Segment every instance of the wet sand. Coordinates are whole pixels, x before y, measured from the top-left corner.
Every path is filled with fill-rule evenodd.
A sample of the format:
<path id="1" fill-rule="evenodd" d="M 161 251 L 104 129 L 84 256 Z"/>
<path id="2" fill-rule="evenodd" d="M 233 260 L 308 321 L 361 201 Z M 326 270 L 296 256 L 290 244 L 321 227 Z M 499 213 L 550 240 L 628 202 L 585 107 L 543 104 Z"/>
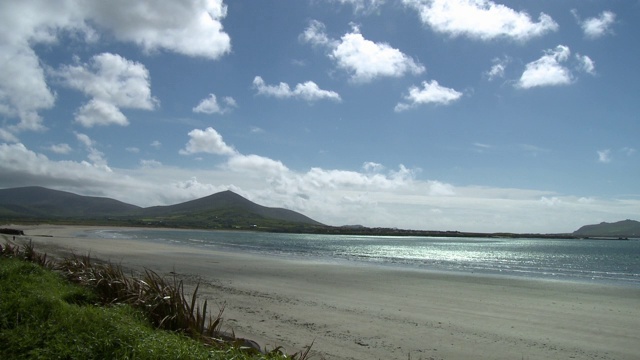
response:
<path id="1" fill-rule="evenodd" d="M 638 359 L 640 352 L 640 288 L 441 273 L 359 265 L 328 264 L 194 248 L 136 240 L 88 238 L 85 231 L 96 228 L 65 226 L 19 226 L 34 243 L 37 251 L 58 255 L 72 252 L 121 264 L 126 268 L 141 270 L 147 267 L 163 275 L 176 274 L 188 284 L 200 283 L 200 297 L 224 307 L 225 324 L 239 335 L 250 338 L 269 348 L 282 345 L 291 353 L 313 342 L 314 359 L 565 359 Z"/>

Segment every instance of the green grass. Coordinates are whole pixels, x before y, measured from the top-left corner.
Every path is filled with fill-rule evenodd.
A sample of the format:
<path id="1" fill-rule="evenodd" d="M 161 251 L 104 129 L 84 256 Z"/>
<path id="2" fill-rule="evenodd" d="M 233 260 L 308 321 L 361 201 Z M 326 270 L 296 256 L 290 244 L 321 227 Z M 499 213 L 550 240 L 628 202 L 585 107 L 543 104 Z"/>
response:
<path id="1" fill-rule="evenodd" d="M 152 328 L 142 313 L 127 305 L 105 307 L 91 305 L 98 298 L 88 289 L 72 285 L 55 273 L 44 269 L 34 264 L 14 259 L 1 259 L 0 264 L 0 344 L 0 358 L 15 359 L 224 359 L 224 356 L 185 336 Z"/>
<path id="2" fill-rule="evenodd" d="M 181 283 L 168 283 L 154 273 L 148 271 L 144 279 L 125 278 L 119 268 L 108 265 L 91 265 L 88 258 L 72 257 L 57 265 L 58 271 L 50 270 L 55 266 L 44 257 L 36 253 L 30 245 L 21 249 L 6 245 L 0 249 L 0 359 L 7 359 L 251 359 L 305 359 L 309 352 L 288 356 L 276 350 L 266 354 L 241 348 L 232 342 L 217 342 L 204 334 L 213 335 L 213 328 L 207 329 L 204 322 L 206 304 L 202 307 L 196 306 L 197 289 L 190 302 L 186 302 Z M 174 316 L 170 320 L 168 315 L 158 323 L 159 303 L 149 303 L 152 298 L 166 299 L 166 290 L 177 300 L 178 308 L 161 309 Z M 123 281 L 142 294 L 126 302 L 104 295 L 113 293 L 121 297 Z M 69 281 L 72 277 L 84 279 L 80 285 Z M 111 288 L 103 288 L 110 284 L 119 284 L 117 293 Z M 185 318 L 188 327 L 177 323 L 176 318 Z M 194 334 L 192 323 L 203 333 Z M 161 330 L 169 324 L 174 331 Z M 75 262 L 76 268 L 68 267 Z M 113 278 L 105 279 L 106 274 Z"/>

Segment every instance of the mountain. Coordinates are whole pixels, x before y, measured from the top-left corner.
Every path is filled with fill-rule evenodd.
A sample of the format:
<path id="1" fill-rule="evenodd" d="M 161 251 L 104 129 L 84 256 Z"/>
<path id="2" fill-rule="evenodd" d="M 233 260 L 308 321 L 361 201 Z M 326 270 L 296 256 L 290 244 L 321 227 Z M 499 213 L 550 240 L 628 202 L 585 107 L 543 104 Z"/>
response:
<path id="1" fill-rule="evenodd" d="M 83 196 L 67 192 L 38 187 L 22 187 L 9 189 L 0 189 L 0 215 L 9 216 L 9 215 L 35 218 L 62 217 L 66 218 L 73 217 L 103 217 L 113 215 L 119 215 L 139 211 L 140 207 L 115 200 L 111 198 Z"/>
<path id="2" fill-rule="evenodd" d="M 187 222 L 190 219 L 207 217 L 211 221 L 219 221 L 233 220 L 236 222 L 241 222 L 245 225 L 258 222 L 263 222 L 267 220 L 318 226 L 324 225 L 306 216 L 288 209 L 267 207 L 256 204 L 241 196 L 231 191 L 224 191 L 206 197 L 197 199 L 174 205 L 166 206 L 159 206 L 142 209 L 142 214 L 146 217 L 164 218 L 168 220 L 173 219 L 182 219 Z"/>
<path id="3" fill-rule="evenodd" d="M 640 222 L 632 220 L 626 220 L 612 223 L 603 222 L 599 224 L 589 225 L 584 226 L 574 232 L 573 235 L 580 237 L 605 237 L 640 238 Z"/>
<path id="4" fill-rule="evenodd" d="M 272 208 L 259 205 L 231 191 L 225 191 L 202 198 L 174 205 L 143 208 L 108 198 L 83 196 L 67 192 L 38 187 L 23 187 L 10 189 L 0 189 L 0 219 L 57 219 L 86 221 L 108 221 L 112 224 L 125 225 L 151 225 L 171 227 L 214 228 L 246 228 L 259 227 L 276 228 L 284 230 L 302 226 L 324 226 L 324 225 L 299 213 L 283 208 Z"/>

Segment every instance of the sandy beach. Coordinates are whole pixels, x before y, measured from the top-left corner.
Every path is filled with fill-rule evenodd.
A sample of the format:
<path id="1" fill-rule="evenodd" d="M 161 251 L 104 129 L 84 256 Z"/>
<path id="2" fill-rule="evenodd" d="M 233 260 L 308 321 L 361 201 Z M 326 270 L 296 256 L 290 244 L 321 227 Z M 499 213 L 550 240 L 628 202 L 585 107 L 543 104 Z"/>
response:
<path id="1" fill-rule="evenodd" d="M 313 343 L 314 359 L 580 359 L 637 359 L 640 355 L 640 288 L 438 273 L 359 265 L 343 265 L 305 262 L 134 240 L 92 238 L 84 231 L 97 228 L 46 225 L 13 227 L 24 230 L 40 252 L 57 255 L 73 252 L 111 261 L 136 270 L 148 268 L 164 275 L 175 273 L 188 284 L 201 283 L 200 297 L 224 307 L 225 324 L 240 335 L 252 339 L 269 348 L 282 344 L 291 353 Z"/>

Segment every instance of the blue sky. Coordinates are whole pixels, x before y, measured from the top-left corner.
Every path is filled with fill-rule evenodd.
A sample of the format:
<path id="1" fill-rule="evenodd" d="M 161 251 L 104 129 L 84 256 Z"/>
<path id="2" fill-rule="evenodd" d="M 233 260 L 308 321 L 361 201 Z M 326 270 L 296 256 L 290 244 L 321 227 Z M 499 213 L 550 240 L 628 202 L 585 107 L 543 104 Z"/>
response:
<path id="1" fill-rule="evenodd" d="M 172 204 L 230 189 L 262 205 L 291 208 L 329 225 L 355 224 L 418 229 L 475 231 L 570 232 L 585 224 L 640 218 L 640 118 L 640 46 L 640 1 L 343 0 L 249 1 L 63 1 L 11 0 L 0 3 L 0 188 L 37 185 L 88 195 L 110 197 L 141 206 Z"/>

